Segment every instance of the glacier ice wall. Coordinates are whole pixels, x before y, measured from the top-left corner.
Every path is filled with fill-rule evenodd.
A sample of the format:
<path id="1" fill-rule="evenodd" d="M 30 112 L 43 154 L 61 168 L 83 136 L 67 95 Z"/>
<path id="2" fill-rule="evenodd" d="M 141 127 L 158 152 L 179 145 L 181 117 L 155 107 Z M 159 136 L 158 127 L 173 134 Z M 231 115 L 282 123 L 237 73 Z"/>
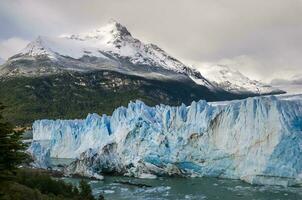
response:
<path id="1" fill-rule="evenodd" d="M 78 158 L 64 170 L 68 173 L 90 174 L 95 173 L 117 173 L 139 177 L 149 177 L 153 175 L 209 176 L 228 178 L 241 179 L 251 183 L 260 184 L 270 184 L 293 185 L 302 183 L 302 98 L 271 97 L 259 97 L 230 102 L 211 104 L 204 101 L 194 102 L 189 106 L 182 105 L 178 107 L 173 107 L 162 105 L 150 107 L 139 101 L 129 103 L 128 107 L 119 107 L 113 112 L 112 116 L 89 114 L 85 120 L 38 120 L 33 123 L 33 133 L 34 141 L 29 150 L 37 158 L 36 162 L 41 166 L 45 166 L 48 157 L 67 158 Z"/>

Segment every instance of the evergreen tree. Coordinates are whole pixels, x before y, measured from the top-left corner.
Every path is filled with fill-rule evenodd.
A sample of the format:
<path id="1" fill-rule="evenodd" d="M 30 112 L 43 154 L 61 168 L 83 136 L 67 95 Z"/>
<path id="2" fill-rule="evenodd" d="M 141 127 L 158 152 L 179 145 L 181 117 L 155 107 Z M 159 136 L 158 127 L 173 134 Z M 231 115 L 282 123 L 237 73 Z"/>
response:
<path id="1" fill-rule="evenodd" d="M 8 174 L 14 173 L 14 170 L 29 157 L 28 156 L 24 151 L 26 149 L 26 145 L 21 141 L 22 133 L 22 131 L 17 131 L 13 130 L 13 126 L 9 123 L 4 121 L 3 116 L 2 118 L 2 113 L 4 109 L 4 107 L 0 102 L 0 179 L 2 180 L 6 178 L 7 178 Z"/>
<path id="2" fill-rule="evenodd" d="M 74 186 L 72 191 L 74 195 L 79 195 L 79 191 L 77 187 L 78 186 Z"/>
<path id="3" fill-rule="evenodd" d="M 82 180 L 81 180 L 79 185 L 80 191 L 80 195 L 82 199 L 89 200 L 94 200 L 94 198 L 92 194 L 92 191 L 90 186 L 86 181 Z"/>

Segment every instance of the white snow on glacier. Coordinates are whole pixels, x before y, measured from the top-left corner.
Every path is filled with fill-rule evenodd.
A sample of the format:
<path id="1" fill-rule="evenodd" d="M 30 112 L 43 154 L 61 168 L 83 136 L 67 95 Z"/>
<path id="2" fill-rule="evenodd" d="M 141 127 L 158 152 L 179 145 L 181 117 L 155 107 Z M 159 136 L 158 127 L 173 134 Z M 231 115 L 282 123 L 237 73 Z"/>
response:
<path id="1" fill-rule="evenodd" d="M 129 103 L 128 107 L 119 107 L 113 112 L 112 116 L 89 114 L 85 120 L 38 120 L 33 123 L 33 142 L 29 150 L 36 159 L 36 166 L 45 167 L 49 157 L 66 158 L 78 158 L 64 170 L 68 174 L 79 174 L 86 175 L 113 172 L 136 177 L 151 177 L 164 175 L 199 176 L 210 176 L 245 180 L 250 183 L 261 184 L 293 185 L 302 183 L 302 96 L 282 97 L 268 96 L 270 97 L 258 97 L 221 104 L 210 104 L 204 101 L 194 102 L 189 106 L 184 105 L 173 107 L 162 105 L 150 107 L 139 101 Z"/>

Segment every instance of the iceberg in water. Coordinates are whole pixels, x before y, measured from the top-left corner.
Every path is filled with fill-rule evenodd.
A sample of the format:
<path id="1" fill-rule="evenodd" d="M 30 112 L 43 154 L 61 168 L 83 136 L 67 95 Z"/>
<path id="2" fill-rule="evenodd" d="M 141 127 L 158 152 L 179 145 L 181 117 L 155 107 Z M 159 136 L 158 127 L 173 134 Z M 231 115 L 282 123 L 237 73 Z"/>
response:
<path id="1" fill-rule="evenodd" d="M 209 103 L 205 101 L 193 102 L 189 107 L 183 104 L 178 107 L 162 105 L 150 107 L 139 101 L 129 103 L 128 107 L 118 107 L 111 116 L 90 114 L 83 120 L 38 120 L 33 123 L 33 142 L 29 150 L 33 155 L 37 166 L 47 167 L 49 158 L 76 158 L 76 160 L 64 169 L 67 174 L 89 174 L 116 173 L 138 177 L 150 177 L 170 175 L 191 176 L 209 176 L 244 180 L 250 183 L 261 184 L 293 185 L 302 183 L 302 96 L 282 97 L 268 96 L 270 97 L 258 97 L 219 103 Z"/>

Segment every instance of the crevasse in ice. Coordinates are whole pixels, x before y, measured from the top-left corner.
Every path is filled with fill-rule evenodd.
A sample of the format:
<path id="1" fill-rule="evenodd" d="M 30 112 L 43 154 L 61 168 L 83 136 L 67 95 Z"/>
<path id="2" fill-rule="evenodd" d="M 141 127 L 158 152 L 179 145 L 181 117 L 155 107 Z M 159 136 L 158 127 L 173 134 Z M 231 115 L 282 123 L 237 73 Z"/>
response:
<path id="1" fill-rule="evenodd" d="M 208 176 L 241 179 L 251 183 L 261 184 L 293 185 L 302 183 L 302 101 L 300 96 L 290 97 L 271 97 L 258 97 L 222 103 L 208 103 L 204 101 L 194 102 L 189 106 L 182 105 L 178 107 L 162 105 L 150 107 L 139 101 L 129 103 L 128 107 L 119 107 L 113 112 L 112 116 L 89 114 L 85 120 L 38 120 L 33 123 L 33 142 L 29 150 L 35 157 L 37 166 L 47 166 L 48 157 L 67 158 L 78 158 L 64 170 L 67 174 L 116 173 L 139 177 L 151 177 L 165 175 L 196 176 Z"/>

